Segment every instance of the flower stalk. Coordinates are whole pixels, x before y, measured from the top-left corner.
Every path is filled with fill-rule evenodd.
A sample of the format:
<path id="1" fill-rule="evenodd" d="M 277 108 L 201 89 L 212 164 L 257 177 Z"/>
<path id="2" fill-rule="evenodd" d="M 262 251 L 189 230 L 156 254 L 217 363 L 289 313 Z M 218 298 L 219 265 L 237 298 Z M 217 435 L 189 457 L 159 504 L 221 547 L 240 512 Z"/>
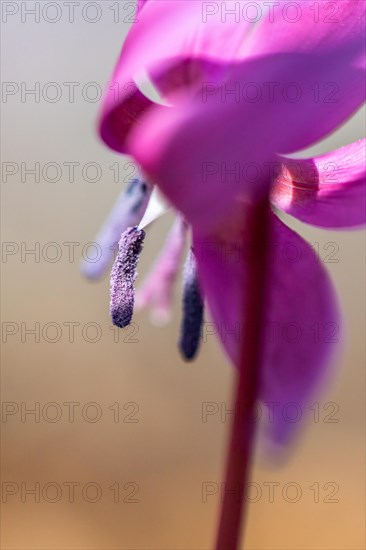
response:
<path id="1" fill-rule="evenodd" d="M 270 228 L 270 213 L 268 196 L 259 201 L 252 210 L 248 222 L 251 239 L 255 252 L 254 256 L 248 263 L 248 285 L 245 290 L 243 315 L 243 319 L 250 319 L 256 329 L 254 335 L 250 338 L 242 339 L 240 347 L 240 360 L 234 384 L 234 410 L 229 443 L 221 513 L 217 537 L 216 550 L 238 550 L 241 536 L 246 517 L 246 505 L 243 491 L 246 481 L 250 476 L 251 465 L 255 439 L 255 429 L 254 414 L 258 393 L 263 345 L 263 332 L 267 285 L 267 263 Z"/>

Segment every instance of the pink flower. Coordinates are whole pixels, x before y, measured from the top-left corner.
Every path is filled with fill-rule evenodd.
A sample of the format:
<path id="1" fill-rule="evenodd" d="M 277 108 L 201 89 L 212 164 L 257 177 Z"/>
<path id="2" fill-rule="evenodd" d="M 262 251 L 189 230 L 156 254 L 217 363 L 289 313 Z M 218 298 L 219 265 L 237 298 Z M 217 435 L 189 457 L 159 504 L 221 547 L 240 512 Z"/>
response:
<path id="1" fill-rule="evenodd" d="M 244 16 L 244 2 L 169 1 L 142 1 L 138 17 L 127 38 L 106 96 L 100 127 L 102 139 L 116 151 L 130 155 L 139 163 L 151 185 L 155 184 L 191 227 L 193 247 L 200 285 L 212 315 L 215 330 L 234 364 L 239 364 L 240 343 L 259 327 L 250 327 L 250 319 L 242 319 L 248 267 L 255 255 L 246 222 L 255 204 L 270 192 L 272 206 L 307 223 L 326 228 L 347 229 L 365 224 L 365 139 L 314 159 L 295 159 L 288 156 L 313 144 L 335 130 L 362 105 L 365 91 L 365 5 L 363 0 L 337 1 L 337 12 L 332 18 L 326 10 L 327 2 L 317 2 L 318 14 L 307 1 L 299 3 L 301 13 L 298 19 L 284 11 L 285 2 L 277 2 L 254 23 Z M 306 241 L 271 213 L 270 261 L 267 268 L 268 288 L 260 397 L 264 403 L 276 403 L 281 408 L 293 401 L 304 409 L 327 372 L 340 332 L 338 307 L 334 291 L 324 266 Z M 270 427 L 272 439 L 280 442 L 287 439 L 292 424 L 279 415 Z M 149 77 L 163 97 L 165 104 L 156 104 L 136 86 Z"/>

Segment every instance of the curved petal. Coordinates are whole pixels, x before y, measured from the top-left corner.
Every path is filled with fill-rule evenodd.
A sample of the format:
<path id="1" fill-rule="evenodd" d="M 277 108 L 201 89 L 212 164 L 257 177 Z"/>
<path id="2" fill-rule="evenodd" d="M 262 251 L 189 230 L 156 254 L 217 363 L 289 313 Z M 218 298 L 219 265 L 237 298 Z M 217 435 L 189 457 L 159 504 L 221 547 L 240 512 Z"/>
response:
<path id="1" fill-rule="evenodd" d="M 258 23 L 243 15 L 244 6 L 239 2 L 212 3 L 199 0 L 188 0 L 184 2 L 165 2 L 149 0 L 127 38 L 107 95 L 101 125 L 101 135 L 108 145 L 121 152 L 127 152 L 125 138 L 131 126 L 152 104 L 135 87 L 136 76 L 143 73 L 153 74 L 164 84 L 164 73 L 176 81 L 172 89 L 185 88 L 194 81 L 202 87 L 201 94 L 213 89 L 221 93 L 233 66 L 244 64 L 240 78 L 238 70 L 232 83 L 238 82 L 242 85 L 245 78 L 246 61 L 266 55 L 294 55 L 297 62 L 292 64 L 284 79 L 283 71 L 277 79 L 276 71 L 271 71 L 263 82 L 259 76 L 260 91 L 274 97 L 274 102 L 282 101 L 282 96 L 293 106 L 292 115 L 298 125 L 296 142 L 284 144 L 280 152 L 287 153 L 307 146 L 333 130 L 357 109 L 364 99 L 364 76 L 361 59 L 364 53 L 364 4 L 360 0 L 339 2 L 339 18 L 328 21 L 324 12 L 320 21 L 314 23 L 315 14 L 301 2 L 302 16 L 295 23 L 284 9 L 288 3 L 280 2 L 274 14 L 262 13 Z M 316 104 L 310 114 L 316 119 L 312 133 L 306 125 L 305 132 L 298 118 L 309 118 L 309 108 L 302 114 L 300 95 L 306 95 L 308 103 Z M 255 74 L 244 82 L 259 84 Z M 325 9 L 327 3 L 320 2 L 320 8 Z M 170 87 L 165 78 L 165 89 Z M 309 56 L 305 63 L 302 55 Z M 269 40 L 271 47 L 265 46 Z M 119 93 L 116 99 L 116 87 Z"/>
<path id="2" fill-rule="evenodd" d="M 341 0 L 337 3 L 336 16 L 329 12 L 329 1 L 321 0 L 313 7 L 307 2 L 297 3 L 295 18 L 287 1 L 281 0 L 273 5 L 257 9 L 257 17 L 253 17 L 247 2 L 229 0 L 225 2 L 208 2 L 204 0 L 186 0 L 182 2 L 163 2 L 159 0 L 149 0 L 139 18 L 139 24 L 132 28 L 123 48 L 121 60 L 135 74 L 142 70 L 147 71 L 153 70 L 165 62 L 182 59 L 204 59 L 217 63 L 237 63 L 253 57 L 282 53 L 297 53 L 327 55 L 337 52 L 340 46 L 349 50 L 349 62 L 357 62 L 364 66 L 364 58 L 365 6 L 363 0 Z"/>
<path id="3" fill-rule="evenodd" d="M 272 214 L 270 259 L 268 269 L 268 289 L 262 370 L 261 399 L 270 406 L 275 403 L 281 413 L 292 402 L 304 413 L 308 403 L 323 380 L 339 337 L 339 317 L 335 294 L 328 276 L 309 244 Z M 214 322 L 213 327 L 207 327 L 206 334 L 218 333 L 222 343 L 233 362 L 238 365 L 241 339 L 249 339 L 257 327 L 251 326 L 251 319 L 242 319 L 242 306 L 246 289 L 248 264 L 253 258 L 254 252 L 244 226 L 237 228 L 230 238 L 216 235 L 206 238 L 194 234 L 194 249 L 198 264 L 200 278 Z M 270 426 L 272 440 L 283 443 L 290 435 L 295 424 L 280 413 L 275 416 Z"/>
<path id="4" fill-rule="evenodd" d="M 276 151 L 296 151 L 315 141 L 345 117 L 349 106 L 347 99 L 335 105 L 315 102 L 310 87 L 314 79 L 320 82 L 329 77 L 336 78 L 340 68 L 330 59 L 298 54 L 280 54 L 274 56 L 252 59 L 232 69 L 230 78 L 226 83 L 227 89 L 235 91 L 223 96 L 220 90 L 205 97 L 183 102 L 173 108 L 154 107 L 132 131 L 128 142 L 131 153 L 176 207 L 183 212 L 192 225 L 198 224 L 219 223 L 233 213 L 233 196 L 251 196 L 269 181 L 270 164 Z M 302 92 L 295 103 L 282 94 L 273 97 L 267 84 L 271 82 L 281 83 L 285 86 L 297 74 L 297 85 Z M 254 98 L 242 98 L 241 92 L 250 82 L 254 87 Z M 345 63 L 343 73 L 353 82 L 355 69 Z M 337 63 L 343 58 L 340 53 Z"/>
<path id="5" fill-rule="evenodd" d="M 147 0 L 137 0 L 138 2 L 137 8 L 139 12 L 143 7 L 145 3 L 146 5 Z"/>
<path id="6" fill-rule="evenodd" d="M 132 27 L 124 44 L 121 54 L 105 96 L 100 125 L 100 135 L 109 147 L 123 153 L 127 153 L 125 139 L 131 127 L 153 103 L 141 93 L 136 84 L 137 78 L 147 73 L 154 73 L 156 81 L 161 81 L 162 88 L 167 90 L 171 87 L 164 77 L 164 73 L 172 71 L 170 80 L 187 83 L 200 77 L 199 81 L 211 74 L 210 64 L 200 63 L 194 64 L 180 63 L 188 58 L 202 59 L 220 54 L 227 62 L 231 60 L 242 41 L 249 24 L 239 26 L 235 22 L 224 24 L 218 12 L 208 25 L 202 19 L 203 1 L 190 0 L 183 2 L 166 2 L 150 0 L 143 4 L 143 9 L 139 11 L 138 20 Z M 231 0 L 226 4 L 236 4 Z M 178 71 L 174 66 L 178 62 Z"/>
<path id="7" fill-rule="evenodd" d="M 145 131 L 136 136 L 132 148 L 135 158 L 141 162 L 146 172 L 177 209 L 184 213 L 185 218 L 194 226 L 199 225 L 202 230 L 211 229 L 226 220 L 227 216 L 231 215 L 235 206 L 233 197 L 243 192 L 250 195 L 249 185 L 247 191 L 243 185 L 245 181 L 239 160 L 243 158 L 249 162 L 259 166 L 269 152 L 257 146 L 258 136 L 253 136 L 251 140 L 241 141 L 237 133 L 240 128 L 234 128 L 235 114 L 224 108 L 213 117 L 209 110 L 189 109 L 183 110 L 174 109 L 174 113 L 162 112 L 144 125 Z M 254 180 L 252 184 L 252 194 L 256 185 L 261 183 Z"/>
<path id="8" fill-rule="evenodd" d="M 280 0 L 259 10 L 261 17 L 261 23 L 248 38 L 241 51 L 241 55 L 249 55 L 260 56 L 266 54 L 282 53 L 286 52 L 311 53 L 317 52 L 323 54 L 338 50 L 340 44 L 344 48 L 356 46 L 352 61 L 364 66 L 365 60 L 362 54 L 365 52 L 364 36 L 365 32 L 365 0 L 337 0 L 337 2 L 330 2 L 326 0 L 319 0 L 315 4 L 306 0 L 298 2 L 289 2 L 285 0 Z"/>
<path id="9" fill-rule="evenodd" d="M 278 208 L 304 222 L 317 226 L 332 228 L 348 228 L 360 226 L 366 223 L 366 138 L 326 154 L 310 159 L 288 159 L 281 157 L 282 169 L 274 185 L 271 198 L 273 204 Z"/>

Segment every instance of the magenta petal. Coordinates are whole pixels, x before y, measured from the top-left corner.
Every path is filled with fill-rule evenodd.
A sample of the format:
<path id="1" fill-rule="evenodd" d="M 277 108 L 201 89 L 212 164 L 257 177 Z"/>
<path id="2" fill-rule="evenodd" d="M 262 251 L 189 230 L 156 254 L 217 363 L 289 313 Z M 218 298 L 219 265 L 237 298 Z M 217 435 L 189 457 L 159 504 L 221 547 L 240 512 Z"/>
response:
<path id="1" fill-rule="evenodd" d="M 170 90 L 177 78 L 186 84 L 187 73 L 198 73 L 195 66 L 192 70 L 191 63 L 184 63 L 186 59 L 199 59 L 203 57 L 224 59 L 229 62 L 234 56 L 250 23 L 238 25 L 235 21 L 224 24 L 218 12 L 209 22 L 202 20 L 203 1 L 199 0 L 190 0 L 182 2 L 153 0 L 146 1 L 140 0 L 138 7 L 137 22 L 131 27 L 105 96 L 100 124 L 100 135 L 107 145 L 118 152 L 128 153 L 125 141 L 129 131 L 147 109 L 153 105 L 151 101 L 142 94 L 136 83 L 137 77 L 143 74 L 153 74 L 155 81 L 160 82 L 164 91 Z M 201 64 L 197 63 L 201 78 L 208 79 L 211 73 L 205 69 L 201 75 Z M 171 73 L 167 78 L 164 73 Z M 176 62 L 179 66 L 174 69 Z M 193 77 L 189 74 L 189 80 Z"/>
<path id="2" fill-rule="evenodd" d="M 145 4 L 146 4 L 147 0 L 137 0 L 138 2 L 138 11 L 140 11 Z"/>
<path id="3" fill-rule="evenodd" d="M 272 215 L 270 260 L 268 271 L 268 292 L 265 330 L 263 336 L 263 356 L 261 394 L 262 402 L 269 404 L 276 403 L 277 410 L 281 411 L 291 402 L 305 415 L 307 406 L 327 373 L 339 335 L 339 315 L 335 294 L 327 273 L 307 242 Z M 247 268 L 255 252 L 245 232 L 244 225 L 242 229 L 238 228 L 229 238 L 214 236 L 210 238 L 195 236 L 194 243 L 201 281 L 214 322 L 213 326 L 206 327 L 206 334 L 217 333 L 234 364 L 239 365 L 239 355 L 242 339 L 249 339 L 258 328 L 251 325 L 251 319 L 242 319 L 244 297 L 247 281 Z M 297 425 L 280 413 L 276 415 L 269 426 L 271 439 L 283 443 Z"/>
<path id="4" fill-rule="evenodd" d="M 247 34 L 253 28 L 253 24 L 243 19 L 239 21 L 234 17 L 223 17 L 216 5 L 209 14 L 208 3 L 204 0 L 165 1 L 161 0 L 150 0 L 143 4 L 144 8 L 139 14 L 138 23 L 132 27 L 124 45 L 123 54 L 117 67 L 116 75 L 122 67 L 120 62 L 136 76 L 141 70 L 152 71 L 158 70 L 161 64 L 188 59 L 203 59 L 217 61 L 231 62 L 244 57 L 240 52 Z M 237 2 L 233 0 L 227 0 L 225 9 L 235 8 Z"/>
<path id="5" fill-rule="evenodd" d="M 235 207 L 234 198 L 245 200 L 260 192 L 270 180 L 271 164 L 275 152 L 288 152 L 298 150 L 312 143 L 337 126 L 364 97 L 356 85 L 352 92 L 350 87 L 362 77 L 357 70 L 346 64 L 345 55 L 340 53 L 336 62 L 344 62 L 343 78 L 349 79 L 342 90 L 342 102 L 335 104 L 314 102 L 311 84 L 314 80 L 322 82 L 326 79 L 336 79 L 339 72 L 338 66 L 331 58 L 325 57 L 286 54 L 253 59 L 233 68 L 227 84 L 228 90 L 243 89 L 246 82 L 255 82 L 260 90 L 267 90 L 257 96 L 256 101 L 241 101 L 236 94 L 228 94 L 224 102 L 221 93 L 213 94 L 204 101 L 199 97 L 171 108 L 155 106 L 133 130 L 129 142 L 130 152 L 176 207 L 183 212 L 190 223 L 203 231 L 212 230 L 208 226 L 233 216 Z M 272 97 L 266 83 L 275 81 L 284 85 L 297 77 L 297 84 L 303 92 L 297 102 L 291 102 L 283 95 Z"/>
<path id="6" fill-rule="evenodd" d="M 288 3 L 280 3 L 273 16 L 264 12 L 256 26 L 243 16 L 223 16 L 222 9 L 237 9 L 239 2 L 212 3 L 212 13 L 207 13 L 208 2 L 189 0 L 182 2 L 166 2 L 149 0 L 139 15 L 138 23 L 133 26 L 127 38 L 107 95 L 101 125 L 101 135 L 108 145 L 120 152 L 127 152 L 125 139 L 132 126 L 152 104 L 135 86 L 136 77 L 145 74 L 157 75 L 164 83 L 164 70 L 173 79 L 178 78 L 174 66 L 182 78 L 182 90 L 193 77 L 203 86 L 202 93 L 222 93 L 222 88 L 232 90 L 233 86 L 239 85 L 239 94 L 244 93 L 244 101 L 253 104 L 251 94 L 269 95 L 272 110 L 277 110 L 278 103 L 287 102 L 288 109 L 283 114 L 281 125 L 266 132 L 283 131 L 289 125 L 296 126 L 297 132 L 289 142 L 285 138 L 277 152 L 288 153 L 301 149 L 320 139 L 337 127 L 359 107 L 364 98 L 364 2 L 358 1 L 340 1 L 336 19 L 331 19 L 326 9 L 327 2 L 318 3 L 323 11 L 319 16 L 309 9 L 308 3 L 301 3 L 301 17 L 295 23 L 287 13 Z M 258 76 L 245 63 L 260 59 L 264 56 L 271 58 L 266 76 L 261 68 Z M 243 115 L 239 110 L 237 114 L 245 129 L 249 128 Z M 187 78 L 187 67 L 199 73 Z M 251 87 L 245 100 L 248 82 Z M 314 21 L 314 17 L 320 17 L 320 21 Z M 286 74 L 283 67 L 288 64 Z"/>
<path id="7" fill-rule="evenodd" d="M 251 7 L 246 3 L 232 0 L 224 2 L 208 2 L 204 0 L 190 0 L 166 2 L 159 0 L 150 0 L 139 15 L 138 24 L 132 27 L 124 46 L 123 54 L 117 67 L 116 75 L 123 66 L 135 75 L 142 70 L 154 73 L 160 66 L 181 60 L 204 60 L 219 64 L 233 64 L 264 55 L 288 53 L 315 54 L 335 54 L 341 44 L 344 49 L 362 47 L 365 29 L 365 12 L 363 0 L 340 0 L 334 18 L 326 1 L 317 2 L 315 6 L 303 1 L 294 16 L 294 7 L 282 0 L 270 7 L 252 3 Z M 349 61 L 359 60 L 358 54 L 354 51 Z"/>
<path id="8" fill-rule="evenodd" d="M 273 2 L 267 12 L 262 8 L 261 22 L 256 27 L 254 31 L 248 38 L 243 48 L 247 55 L 259 55 L 288 52 L 308 53 L 315 52 L 322 54 L 338 48 L 341 43 L 345 47 L 358 41 L 360 45 L 364 43 L 365 25 L 365 0 L 339 0 L 332 2 L 321 0 L 315 3 L 307 1 L 297 2 L 289 2 L 285 0 Z M 353 59 L 363 62 L 362 57 Z"/>
<path id="9" fill-rule="evenodd" d="M 133 136 L 131 147 L 134 156 L 168 199 L 182 213 L 189 223 L 203 231 L 208 231 L 226 222 L 227 218 L 235 214 L 236 204 L 234 198 L 243 195 L 244 199 L 252 196 L 264 186 L 268 186 L 268 178 L 264 178 L 261 172 L 264 161 L 271 157 L 267 147 L 258 147 L 259 136 L 252 134 L 251 139 L 246 139 L 244 132 L 241 140 L 234 108 L 230 110 L 230 105 L 221 105 L 218 110 L 200 109 L 196 107 L 155 112 L 153 117 L 142 124 Z M 242 169 L 241 160 L 254 166 L 254 178 L 251 183 L 245 179 L 245 173 Z M 254 124 L 253 118 L 248 112 L 248 119 Z M 259 179 L 255 168 L 258 167 Z"/>
<path id="10" fill-rule="evenodd" d="M 271 199 L 273 204 L 278 208 L 302 221 L 313 225 L 330 228 L 348 228 L 355 227 L 365 224 L 366 220 L 366 138 L 339 149 L 312 159 L 290 159 L 280 158 L 283 167 L 273 189 Z"/>
<path id="11" fill-rule="evenodd" d="M 295 402 L 305 416 L 316 392 L 325 380 L 335 358 L 335 352 L 340 339 L 340 317 L 337 298 L 332 283 L 326 270 L 310 245 L 274 216 L 273 225 L 273 266 L 271 270 L 267 317 L 268 333 L 265 348 L 262 399 L 268 402 L 280 402 L 280 407 L 286 407 L 289 402 Z M 271 427 L 273 438 L 278 440 L 285 439 L 295 425 L 282 414 L 277 416 Z"/>

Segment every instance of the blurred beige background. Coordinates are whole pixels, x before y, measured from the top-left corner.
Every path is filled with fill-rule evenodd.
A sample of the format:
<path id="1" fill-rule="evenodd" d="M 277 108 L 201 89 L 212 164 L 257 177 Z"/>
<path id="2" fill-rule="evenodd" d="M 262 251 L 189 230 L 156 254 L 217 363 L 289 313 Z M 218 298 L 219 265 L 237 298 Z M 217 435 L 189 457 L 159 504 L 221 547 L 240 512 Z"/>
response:
<path id="1" fill-rule="evenodd" d="M 214 338 L 209 336 L 195 364 L 182 363 L 176 350 L 180 313 L 180 288 L 177 288 L 174 322 L 162 330 L 151 326 L 147 313 L 135 317 L 136 334 L 127 331 L 115 342 L 108 315 L 109 279 L 93 285 L 82 279 L 77 266 L 84 246 L 92 240 L 123 184 L 114 182 L 111 166 L 119 162 L 122 179 L 130 173 L 122 167 L 127 160 L 107 150 L 98 140 L 94 129 L 99 104 L 93 101 L 96 91 L 106 84 L 128 28 L 134 4 L 110 2 L 81 2 L 75 9 L 75 23 L 69 23 L 69 12 L 63 1 L 41 13 L 40 22 L 20 11 L 2 21 L 2 79 L 9 93 L 2 104 L 2 161 L 18 167 L 20 172 L 2 181 L 1 238 L 11 255 L 3 254 L 2 271 L 2 486 L 1 543 L 3 549 L 212 549 L 220 501 L 219 486 L 223 469 L 228 422 L 217 413 L 202 421 L 203 402 L 216 403 L 220 413 L 230 406 L 232 371 Z M 327 256 L 327 243 L 337 243 L 336 263 L 327 263 L 341 297 L 348 337 L 338 358 L 338 372 L 327 392 L 319 400 L 319 418 L 311 416 L 308 428 L 288 461 L 277 468 L 259 456 L 254 468 L 246 547 L 255 550 L 353 550 L 365 548 L 364 414 L 365 410 L 364 340 L 365 322 L 364 314 L 365 240 L 362 231 L 332 233 L 288 222 L 313 243 L 319 243 L 321 257 Z M 365 136 L 363 111 L 332 137 L 312 151 L 322 152 Z M 170 221 L 162 219 L 148 233 L 139 271 L 143 276 L 157 253 Z M 63 168 L 58 182 L 52 169 L 36 183 L 30 174 L 21 182 L 21 162 L 29 169 L 38 161 L 41 168 L 53 161 Z M 101 180 L 93 183 L 93 168 L 82 169 L 92 161 L 102 169 Z M 22 258 L 21 250 L 40 247 L 39 263 L 31 254 Z M 31 95 L 21 95 L 32 87 L 40 86 L 39 102 Z M 74 182 L 69 181 L 67 163 L 76 162 Z M 39 343 L 26 331 L 39 323 Z M 76 82 L 74 103 L 67 96 L 72 82 Z M 60 87 L 63 92 L 58 102 L 49 101 Z M 75 242 L 75 261 L 70 261 L 69 248 Z M 9 13 L 21 3 L 5 2 Z M 48 243 L 57 243 L 61 256 L 54 263 L 56 248 Z M 25 411 L 39 406 L 39 418 Z M 74 342 L 69 339 L 70 323 L 74 325 Z M 74 423 L 69 415 L 74 401 Z M 36 497 L 25 491 L 36 487 Z"/>

